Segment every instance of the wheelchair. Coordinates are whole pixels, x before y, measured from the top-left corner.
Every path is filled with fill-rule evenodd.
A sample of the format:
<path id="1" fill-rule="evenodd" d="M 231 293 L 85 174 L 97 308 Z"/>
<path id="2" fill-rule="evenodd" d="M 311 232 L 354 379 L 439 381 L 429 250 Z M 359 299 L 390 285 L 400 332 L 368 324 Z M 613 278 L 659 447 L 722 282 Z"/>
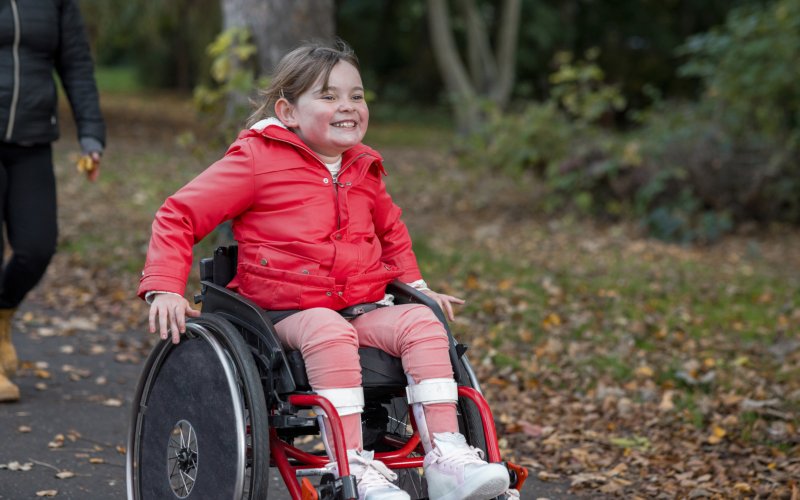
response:
<path id="1" fill-rule="evenodd" d="M 225 287 L 236 273 L 237 246 L 216 248 L 213 256 L 200 261 L 201 292 L 195 299 L 202 304 L 201 317 L 188 319 L 185 335 L 177 346 L 166 340 L 159 342 L 145 361 L 133 401 L 126 457 L 127 494 L 129 499 L 267 499 L 270 468 L 276 468 L 293 499 L 358 499 L 354 477 L 349 474 L 341 422 L 331 402 L 311 391 L 300 352 L 284 350 L 278 339 L 269 312 Z M 398 484 L 414 499 L 428 498 L 422 471 L 423 451 L 406 396 L 407 379 L 399 359 L 374 348 L 360 348 L 365 404 L 362 416 L 363 444 L 398 475 Z M 529 471 L 501 459 L 493 419 L 465 353 L 467 347 L 454 341 L 442 311 L 431 298 L 404 284 L 395 281 L 387 287 L 397 303 L 420 303 L 432 308 L 447 330 L 451 345 L 450 354 L 458 389 L 457 413 L 460 431 L 470 444 L 483 450 L 488 461 L 505 463 L 510 476 L 510 488 L 521 489 Z M 329 461 L 326 451 L 305 450 L 302 443 L 320 436 L 320 422 L 311 408 L 319 407 L 329 416 L 335 458 L 340 465 L 338 478 L 325 466 Z"/>

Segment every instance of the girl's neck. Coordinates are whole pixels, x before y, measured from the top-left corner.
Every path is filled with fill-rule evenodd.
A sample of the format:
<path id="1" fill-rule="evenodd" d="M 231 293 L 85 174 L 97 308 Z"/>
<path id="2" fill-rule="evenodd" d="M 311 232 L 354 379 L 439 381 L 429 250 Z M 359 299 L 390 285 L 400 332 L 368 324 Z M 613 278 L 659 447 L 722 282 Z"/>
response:
<path id="1" fill-rule="evenodd" d="M 341 161 L 342 159 L 342 155 L 334 156 L 336 157 L 325 156 L 315 152 L 315 153 L 324 163 L 329 164 L 334 164 Z"/>

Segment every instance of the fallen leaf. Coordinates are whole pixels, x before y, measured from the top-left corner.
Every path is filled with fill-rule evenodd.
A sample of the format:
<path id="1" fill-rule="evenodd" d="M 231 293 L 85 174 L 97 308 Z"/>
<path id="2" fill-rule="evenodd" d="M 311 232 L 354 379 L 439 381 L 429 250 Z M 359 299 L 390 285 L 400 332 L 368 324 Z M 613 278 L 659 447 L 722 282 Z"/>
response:
<path id="1" fill-rule="evenodd" d="M 60 479 L 66 479 L 74 477 L 75 475 L 73 472 L 69 471 L 61 471 L 56 474 L 56 477 Z"/>
<path id="2" fill-rule="evenodd" d="M 556 480 L 560 479 L 562 477 L 558 474 L 550 473 L 546 471 L 540 471 L 537 476 L 539 480 L 545 481 Z"/>
<path id="3" fill-rule="evenodd" d="M 63 447 L 65 438 L 63 434 L 59 434 L 55 436 L 53 440 L 48 443 L 48 447 L 53 448 L 59 448 Z"/>
<path id="4" fill-rule="evenodd" d="M 658 407 L 660 411 L 669 411 L 673 410 L 675 406 L 673 400 L 674 395 L 674 391 L 670 390 L 666 390 L 662 396 L 661 402 L 660 402 Z"/>
<path id="5" fill-rule="evenodd" d="M 57 495 L 58 494 L 58 490 L 51 489 L 49 490 L 41 490 L 36 492 L 36 496 L 39 497 L 53 497 Z"/>
<path id="6" fill-rule="evenodd" d="M 709 444 L 716 444 L 720 443 L 726 434 L 726 430 L 716 425 L 712 427 L 712 433 L 708 436 L 707 440 Z"/>
<path id="7" fill-rule="evenodd" d="M 601 483 L 606 483 L 608 479 L 604 476 L 600 474 L 590 473 L 581 473 L 570 476 L 571 486 L 580 486 L 590 484 Z"/>
<path id="8" fill-rule="evenodd" d="M 33 466 L 33 462 L 26 462 L 21 464 L 21 463 L 17 461 L 13 461 L 7 464 L 0 464 L 0 469 L 7 469 L 13 471 L 22 471 L 26 472 L 31 470 Z"/>

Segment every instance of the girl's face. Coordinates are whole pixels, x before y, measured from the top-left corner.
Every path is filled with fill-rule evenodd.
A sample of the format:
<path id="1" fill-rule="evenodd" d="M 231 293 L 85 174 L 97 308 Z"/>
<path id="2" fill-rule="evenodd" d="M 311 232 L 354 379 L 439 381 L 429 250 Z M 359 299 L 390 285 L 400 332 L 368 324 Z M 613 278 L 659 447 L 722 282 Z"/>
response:
<path id="1" fill-rule="evenodd" d="M 327 89 L 323 89 L 324 83 L 321 78 L 304 93 L 300 95 L 293 105 L 283 98 L 276 103 L 276 114 L 286 126 L 290 128 L 327 164 L 338 160 L 342 153 L 361 142 L 367 130 L 369 117 L 362 81 L 358 71 L 353 65 L 340 60 L 331 70 Z"/>

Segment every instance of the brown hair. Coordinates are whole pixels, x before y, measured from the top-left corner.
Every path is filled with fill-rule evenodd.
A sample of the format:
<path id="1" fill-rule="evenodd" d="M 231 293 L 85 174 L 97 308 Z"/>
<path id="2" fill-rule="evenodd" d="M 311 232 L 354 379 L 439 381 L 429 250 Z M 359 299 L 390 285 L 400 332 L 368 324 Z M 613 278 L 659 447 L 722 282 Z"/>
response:
<path id="1" fill-rule="evenodd" d="M 294 104 L 299 96 L 309 89 L 321 76 L 326 89 L 332 68 L 340 61 L 348 62 L 360 70 L 359 62 L 353 50 L 343 40 L 337 40 L 334 47 L 329 46 L 318 42 L 306 43 L 286 54 L 279 62 L 267 87 L 259 92 L 263 99 L 261 103 L 256 103 L 257 108 L 248 121 L 248 127 L 262 119 L 274 115 L 274 105 L 281 98 L 287 99 L 290 103 Z"/>

